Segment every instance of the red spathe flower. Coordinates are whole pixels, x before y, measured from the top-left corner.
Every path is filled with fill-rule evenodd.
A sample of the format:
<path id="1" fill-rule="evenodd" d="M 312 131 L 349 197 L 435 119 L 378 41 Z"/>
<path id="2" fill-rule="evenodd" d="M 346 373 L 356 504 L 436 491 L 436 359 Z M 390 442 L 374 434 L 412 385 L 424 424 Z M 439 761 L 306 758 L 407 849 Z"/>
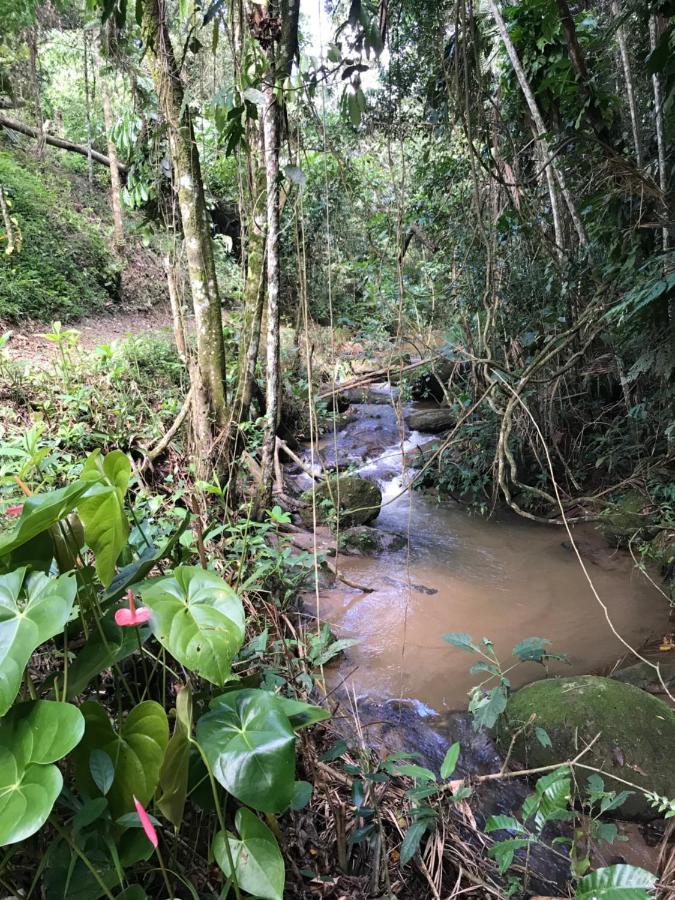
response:
<path id="1" fill-rule="evenodd" d="M 143 607 L 136 609 L 133 592 L 127 591 L 128 608 L 122 608 L 115 613 L 115 621 L 117 625 L 122 627 L 139 625 L 149 620 L 151 616 L 151 609 Z"/>
<path id="2" fill-rule="evenodd" d="M 145 809 L 135 796 L 133 798 L 136 810 L 145 834 L 155 849 L 158 847 L 158 840 L 156 831 Z"/>
<path id="3" fill-rule="evenodd" d="M 17 504 L 19 505 L 14 505 L 6 508 L 5 513 L 6 516 L 15 517 L 21 515 L 23 508 L 23 504 Z"/>

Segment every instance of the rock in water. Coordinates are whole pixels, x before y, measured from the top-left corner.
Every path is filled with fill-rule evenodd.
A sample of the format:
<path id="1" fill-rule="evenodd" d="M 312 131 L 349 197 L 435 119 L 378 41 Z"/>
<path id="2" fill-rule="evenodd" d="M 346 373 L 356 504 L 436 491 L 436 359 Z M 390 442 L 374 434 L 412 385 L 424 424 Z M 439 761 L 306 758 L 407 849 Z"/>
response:
<path id="1" fill-rule="evenodd" d="M 525 767 L 539 767 L 571 759 L 600 733 L 598 738 L 581 761 L 602 770 L 606 789 L 620 791 L 627 787 L 613 779 L 612 775 L 667 797 L 675 796 L 675 713 L 661 700 L 629 684 L 598 676 L 573 677 L 544 679 L 522 688 L 510 698 L 498 739 L 500 749 L 507 750 L 514 734 L 535 714 L 535 725 L 546 730 L 552 742 L 552 747 L 542 747 L 531 727 L 516 737 L 512 756 Z M 641 793 L 635 791 L 617 811 L 621 818 L 657 819 L 658 814 Z M 579 770 L 582 784 L 590 773 Z"/>
<path id="2" fill-rule="evenodd" d="M 379 515 L 382 501 L 382 495 L 379 486 L 356 475 L 345 475 L 330 478 L 315 488 L 317 522 L 322 523 L 334 523 L 337 514 L 339 518 L 340 526 L 344 528 L 367 524 Z M 311 527 L 312 523 L 312 493 L 310 489 L 304 493 L 301 499 L 310 505 L 300 510 L 300 516 L 304 524 Z"/>
<path id="3" fill-rule="evenodd" d="M 437 433 L 446 430 L 455 424 L 455 417 L 452 411 L 446 408 L 424 410 L 414 411 L 405 416 L 405 422 L 411 430 L 430 433 Z"/>
<path id="4" fill-rule="evenodd" d="M 407 540 L 402 534 L 384 531 L 364 525 L 347 529 L 341 533 L 341 551 L 357 555 L 367 555 L 371 553 L 394 552 L 399 550 L 406 546 Z"/>

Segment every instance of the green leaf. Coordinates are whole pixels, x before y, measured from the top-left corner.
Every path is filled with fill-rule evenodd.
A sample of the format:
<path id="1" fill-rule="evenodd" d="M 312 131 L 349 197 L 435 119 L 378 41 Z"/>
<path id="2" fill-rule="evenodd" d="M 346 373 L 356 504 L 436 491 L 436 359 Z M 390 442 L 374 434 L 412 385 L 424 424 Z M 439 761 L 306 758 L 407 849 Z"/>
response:
<path id="1" fill-rule="evenodd" d="M 221 785 L 238 799 L 254 808 L 268 812 L 279 812 L 287 809 L 293 799 L 295 766 L 295 735 L 291 724 L 275 696 L 264 691 L 255 689 L 245 689 L 224 694 L 211 701 L 211 711 L 202 716 L 197 725 L 197 739 L 205 754 L 214 775 Z"/>
<path id="2" fill-rule="evenodd" d="M 69 753 L 81 740 L 84 730 L 84 720 L 79 710 L 70 704 L 51 701 L 33 701 L 15 705 L 0 724 L 0 845 L 12 844 L 23 840 L 38 831 L 47 819 L 63 785 L 61 773 L 53 763 Z"/>
<path id="3" fill-rule="evenodd" d="M 442 635 L 442 639 L 453 646 L 471 652 L 479 652 L 479 648 L 473 643 L 471 636 L 466 633 L 455 632 Z"/>
<path id="4" fill-rule="evenodd" d="M 405 866 L 414 856 L 417 852 L 419 848 L 421 840 L 428 827 L 428 822 L 422 821 L 415 821 L 406 832 L 403 839 L 400 850 L 400 865 Z"/>
<path id="5" fill-rule="evenodd" d="M 32 573 L 28 575 L 24 567 L 4 576 L 0 576 L 0 716 L 4 715 L 10 707 L 18 692 L 25 668 L 34 650 L 50 638 L 62 632 L 71 612 L 76 592 L 75 576 L 68 574 L 51 579 L 42 573 Z"/>
<path id="6" fill-rule="evenodd" d="M 541 662 L 546 655 L 546 648 L 551 642 L 547 639 L 536 637 L 531 637 L 520 642 L 512 649 L 512 655 L 518 658 L 522 661 L 534 661 Z"/>
<path id="7" fill-rule="evenodd" d="M 487 695 L 480 696 L 476 694 L 470 701 L 469 708 L 473 715 L 473 725 L 476 730 L 482 727 L 490 729 L 496 724 L 497 720 L 506 707 L 507 703 L 507 694 L 505 689 L 500 685 L 488 691 Z"/>
<path id="8" fill-rule="evenodd" d="M 278 705 L 288 718 L 292 726 L 296 731 L 302 728 L 311 726 L 316 723 L 330 718 L 330 713 L 321 707 L 309 704 L 281 696 L 277 696 Z"/>
<path id="9" fill-rule="evenodd" d="M 291 809 L 295 811 L 301 810 L 307 806 L 311 800 L 313 789 L 313 785 L 306 781 L 298 781 L 294 783 L 293 797 L 291 803 Z"/>
<path id="10" fill-rule="evenodd" d="M 136 628 L 120 627 L 114 621 L 114 613 L 111 609 L 99 622 L 100 629 L 95 630 L 69 667 L 67 695 L 69 699 L 73 699 L 84 691 L 96 676 L 137 651 L 139 636 L 142 644 L 146 641 L 150 634 L 150 628 L 145 625 Z"/>
<path id="11" fill-rule="evenodd" d="M 155 701 L 145 701 L 133 708 L 119 730 L 115 731 L 105 711 L 99 704 L 90 701 L 82 704 L 81 708 L 86 724 L 85 735 L 74 754 L 76 774 L 81 790 L 95 797 L 99 791 L 91 775 L 89 765 L 92 752 L 97 749 L 102 750 L 111 758 L 115 772 L 115 777 L 107 796 L 114 819 L 134 809 L 133 800 L 134 794 L 144 806 L 152 798 L 158 783 L 161 766 L 168 741 L 168 724 L 165 710 Z"/>
<path id="12" fill-rule="evenodd" d="M 113 763 L 108 753 L 103 750 L 98 749 L 94 749 L 91 754 L 89 762 L 89 768 L 92 779 L 105 798 L 112 785 L 115 775 Z"/>
<path id="13" fill-rule="evenodd" d="M 178 692 L 176 699 L 176 720 L 173 734 L 168 744 L 160 772 L 159 781 L 159 792 L 156 803 L 163 815 L 178 829 L 182 822 L 187 795 L 189 774 L 190 742 L 192 727 L 192 700 L 190 686 L 184 686 Z"/>
<path id="14" fill-rule="evenodd" d="M 552 743 L 550 737 L 545 729 L 538 726 L 535 729 L 535 734 L 538 741 L 542 747 L 547 748 L 552 747 Z"/>
<path id="15" fill-rule="evenodd" d="M 107 800 L 103 797 L 85 802 L 81 808 L 73 818 L 73 828 L 75 832 L 80 831 L 99 819 L 104 814 L 108 807 Z"/>
<path id="16" fill-rule="evenodd" d="M 102 458 L 100 451 L 96 450 L 86 459 L 81 476 L 82 480 L 90 483 L 90 489 L 78 503 L 78 511 L 84 527 L 85 540 L 96 556 L 96 570 L 101 583 L 106 587 L 111 583 L 115 574 L 116 562 L 122 550 L 126 545 L 129 533 L 129 526 L 123 505 L 131 473 L 131 465 L 126 455 L 121 451 L 113 451 Z"/>
<path id="17" fill-rule="evenodd" d="M 187 668 L 214 684 L 221 686 L 231 677 L 231 662 L 242 645 L 244 637 L 244 610 L 240 599 L 231 587 L 215 573 L 196 567 L 177 567 L 173 575 L 149 583 L 141 592 L 144 604 L 152 610 L 151 628 L 157 639 L 174 658 Z"/>
<path id="18" fill-rule="evenodd" d="M 500 874 L 503 874 L 508 869 L 512 862 L 516 851 L 528 845 L 531 841 L 527 838 L 515 838 L 499 842 L 490 847 L 488 852 L 490 856 L 496 860 Z"/>
<path id="19" fill-rule="evenodd" d="M 599 869 L 581 879 L 576 890 L 575 900 L 648 900 L 656 884 L 656 876 L 644 869 L 628 865 L 615 865 Z"/>
<path id="20" fill-rule="evenodd" d="M 78 501 L 91 485 L 80 481 L 72 485 L 44 494 L 39 494 L 29 498 L 24 502 L 21 515 L 13 531 L 0 540 L 0 559 L 30 540 L 48 529 L 71 512 L 76 506 Z"/>
<path id="21" fill-rule="evenodd" d="M 459 742 L 454 742 L 446 753 L 440 770 L 441 778 L 448 779 L 454 772 L 458 761 L 461 748 Z"/>
<path id="22" fill-rule="evenodd" d="M 521 824 L 514 818 L 510 816 L 501 815 L 489 816 L 485 826 L 485 831 L 488 833 L 499 830 L 511 830 L 523 833 L 525 830 Z"/>
<path id="23" fill-rule="evenodd" d="M 285 873 L 284 861 L 273 833 L 249 809 L 241 808 L 236 812 L 235 825 L 240 838 L 219 831 L 215 836 L 213 846 L 213 854 L 221 869 L 228 878 L 232 876 L 225 844 L 228 839 L 238 885 L 248 893 L 264 900 L 283 900 Z"/>
<path id="24" fill-rule="evenodd" d="M 169 557 L 190 521 L 191 513 L 187 510 L 184 518 L 176 530 L 161 548 L 149 547 L 145 548 L 140 557 L 129 565 L 121 567 L 101 600 L 102 607 L 106 608 L 125 595 L 127 590 L 144 579 L 155 567 L 158 562 Z"/>
<path id="25" fill-rule="evenodd" d="M 435 782 L 436 778 L 435 774 L 427 768 L 414 764 L 404 764 L 400 765 L 395 765 L 390 768 L 391 775 L 403 775 L 418 780 L 429 782 Z"/>

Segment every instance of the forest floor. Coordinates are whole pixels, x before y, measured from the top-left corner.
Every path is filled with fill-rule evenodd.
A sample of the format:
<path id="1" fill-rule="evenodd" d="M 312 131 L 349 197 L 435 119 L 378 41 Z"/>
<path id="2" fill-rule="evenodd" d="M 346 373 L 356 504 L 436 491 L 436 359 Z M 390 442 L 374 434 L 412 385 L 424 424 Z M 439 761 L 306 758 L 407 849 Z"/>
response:
<path id="1" fill-rule="evenodd" d="M 123 308 L 109 312 L 100 312 L 63 327 L 73 328 L 79 335 L 78 348 L 87 351 L 94 350 L 97 346 L 144 335 L 171 335 L 172 331 L 171 311 L 168 303 L 160 303 L 147 309 L 137 309 Z M 12 336 L 8 349 L 11 359 L 22 360 L 38 366 L 49 364 L 59 351 L 57 343 L 43 336 L 50 332 L 50 326 L 43 322 L 28 322 L 17 326 L 4 328 L 0 322 L 0 334 L 11 330 Z"/>

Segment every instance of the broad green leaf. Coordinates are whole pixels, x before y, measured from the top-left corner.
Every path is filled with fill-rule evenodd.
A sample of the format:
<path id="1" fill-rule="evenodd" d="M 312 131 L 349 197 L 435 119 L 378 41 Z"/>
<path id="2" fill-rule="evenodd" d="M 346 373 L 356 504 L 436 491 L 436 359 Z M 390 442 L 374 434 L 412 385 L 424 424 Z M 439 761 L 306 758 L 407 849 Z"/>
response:
<path id="1" fill-rule="evenodd" d="M 485 695 L 472 697 L 469 708 L 473 715 L 473 725 L 476 730 L 482 727 L 489 729 L 495 725 L 499 716 L 506 710 L 507 698 L 506 690 L 500 685 L 492 689 Z"/>
<path id="2" fill-rule="evenodd" d="M 311 783 L 304 781 L 298 781 L 294 783 L 293 797 L 291 804 L 291 809 L 298 811 L 306 807 L 311 800 L 313 792 L 313 786 Z"/>
<path id="3" fill-rule="evenodd" d="M 295 766 L 295 735 L 291 724 L 274 695 L 256 688 L 225 693 L 211 702 L 211 710 L 199 719 L 197 726 L 197 739 L 204 752 L 215 777 L 223 787 L 241 801 L 257 809 L 269 812 L 281 812 L 289 806 L 293 798 Z"/>
<path id="4" fill-rule="evenodd" d="M 176 719 L 173 734 L 168 744 L 160 772 L 159 783 L 159 791 L 156 803 L 163 815 L 178 829 L 182 822 L 188 787 L 190 750 L 190 742 L 192 727 L 192 700 L 189 686 L 184 686 L 178 692 L 176 699 Z"/>
<path id="5" fill-rule="evenodd" d="M 656 876 L 644 869 L 628 865 L 615 865 L 599 869 L 582 878 L 578 885 L 575 896 L 575 900 L 646 900 L 653 895 L 653 891 L 656 883 Z"/>
<path id="6" fill-rule="evenodd" d="M 441 778 L 448 779 L 454 773 L 459 757 L 461 747 L 459 743 L 455 742 L 451 746 L 446 753 L 440 770 Z"/>
<path id="7" fill-rule="evenodd" d="M 71 612 L 76 592 L 76 583 L 74 575 L 64 575 L 52 579 L 41 573 L 27 574 L 27 570 L 22 568 L 0 578 L 0 717 L 7 712 L 18 692 L 26 665 L 35 649 L 49 639 L 62 632 Z"/>
<path id="8" fill-rule="evenodd" d="M 111 787 L 114 780 L 115 774 L 114 766 L 112 760 L 106 751 L 99 749 L 94 749 L 90 755 L 89 768 L 92 779 L 103 796 L 107 795 Z"/>
<path id="9" fill-rule="evenodd" d="M 68 699 L 72 699 L 85 691 L 92 680 L 103 671 L 126 658 L 138 650 L 138 640 L 144 643 L 150 635 L 150 629 L 146 624 L 136 628 L 120 627 L 114 622 L 114 613 L 111 609 L 99 622 L 100 628 L 96 628 L 69 667 L 67 693 Z"/>
<path id="10" fill-rule="evenodd" d="M 428 823 L 423 820 L 414 822 L 406 832 L 401 845 L 400 852 L 400 865 L 405 866 L 413 857 L 417 853 L 422 838 L 428 827 Z"/>
<path id="11" fill-rule="evenodd" d="M 51 701 L 33 701 L 15 705 L 0 725 L 0 845 L 12 844 L 23 840 L 39 830 L 47 819 L 62 788 L 63 781 L 60 771 L 53 763 L 71 751 L 81 739 L 84 731 L 84 720 L 79 710 L 70 704 Z"/>
<path id="12" fill-rule="evenodd" d="M 538 637 L 532 637 L 523 640 L 513 647 L 512 655 L 518 658 L 522 661 L 534 661 L 541 662 L 543 658 L 547 655 L 546 648 L 551 642 L 546 639 Z"/>
<path id="13" fill-rule="evenodd" d="M 229 585 L 215 573 L 196 567 L 177 567 L 173 575 L 150 582 L 141 592 L 143 603 L 152 610 L 151 628 L 157 639 L 173 657 L 190 670 L 214 684 L 221 686 L 231 677 L 231 662 L 243 643 L 245 618 L 241 600 Z"/>
<path id="14" fill-rule="evenodd" d="M 284 861 L 273 833 L 249 809 L 241 808 L 236 813 L 235 824 L 239 837 L 221 832 L 216 833 L 213 845 L 213 854 L 221 869 L 228 878 L 232 875 L 225 843 L 228 839 L 234 865 L 237 882 L 244 891 L 264 900 L 283 900 L 285 873 Z"/>
<path id="15" fill-rule="evenodd" d="M 113 580 L 117 560 L 128 539 L 129 527 L 123 504 L 131 473 L 131 466 L 126 455 L 120 451 L 112 451 L 103 458 L 97 449 L 86 459 L 80 479 L 90 484 L 88 492 L 78 503 L 78 511 L 84 527 L 85 541 L 95 554 L 97 575 L 106 588 Z"/>
<path id="16" fill-rule="evenodd" d="M 126 591 L 143 580 L 155 567 L 158 562 L 169 557 L 178 541 L 189 523 L 191 516 L 190 512 L 186 511 L 184 518 L 176 530 L 160 548 L 152 547 L 146 548 L 138 559 L 126 566 L 121 567 L 101 600 L 101 605 L 105 609 L 125 595 Z"/>
<path id="17" fill-rule="evenodd" d="M 454 632 L 456 633 L 447 633 L 442 636 L 442 639 L 453 646 L 471 652 L 479 652 L 479 648 L 473 642 L 471 636 L 466 633 Z"/>
<path id="18" fill-rule="evenodd" d="M 277 696 L 278 703 L 281 709 L 287 716 L 291 724 L 296 731 L 302 728 L 310 726 L 316 723 L 330 718 L 330 713 L 326 710 L 318 706 L 313 705 L 281 696 Z"/>
<path id="19" fill-rule="evenodd" d="M 107 795 L 112 814 L 116 818 L 133 809 L 133 795 L 145 806 L 153 795 L 158 783 L 160 770 L 168 742 L 168 724 L 165 710 L 155 701 L 145 701 L 133 708 L 119 730 L 114 729 L 104 709 L 99 704 L 89 701 L 82 704 L 81 708 L 86 724 L 85 736 L 73 754 L 77 777 L 81 790 L 96 797 L 100 792 L 91 776 L 90 767 L 91 754 L 95 749 L 103 750 L 111 758 L 116 776 Z"/>
<path id="20" fill-rule="evenodd" d="M 535 734 L 538 741 L 542 747 L 547 748 L 552 747 L 552 743 L 547 731 L 541 727 L 537 726 L 535 729 Z"/>
<path id="21" fill-rule="evenodd" d="M 85 492 L 89 489 L 90 485 L 81 480 L 71 485 L 48 493 L 36 495 L 27 499 L 24 503 L 21 515 L 13 531 L 0 540 L 0 559 L 30 540 L 48 529 L 71 512 Z"/>
<path id="22" fill-rule="evenodd" d="M 514 838 L 498 842 L 488 849 L 489 856 L 493 857 L 497 863 L 499 871 L 502 875 L 508 869 L 513 860 L 516 850 L 526 847 L 530 842 L 530 838 Z"/>
<path id="23" fill-rule="evenodd" d="M 499 830 L 511 830 L 523 833 L 525 830 L 521 824 L 513 817 L 504 815 L 496 815 L 488 817 L 485 827 L 485 831 L 488 833 Z"/>

